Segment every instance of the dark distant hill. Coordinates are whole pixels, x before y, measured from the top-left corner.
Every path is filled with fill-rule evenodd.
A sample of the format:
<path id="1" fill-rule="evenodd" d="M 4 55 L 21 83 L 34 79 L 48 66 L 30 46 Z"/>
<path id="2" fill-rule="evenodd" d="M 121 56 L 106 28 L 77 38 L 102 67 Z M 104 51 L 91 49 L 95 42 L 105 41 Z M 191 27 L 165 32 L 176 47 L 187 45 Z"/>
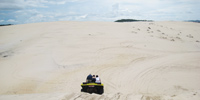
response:
<path id="1" fill-rule="evenodd" d="M 195 22 L 200 23 L 200 20 L 187 20 L 187 22 Z"/>
<path id="2" fill-rule="evenodd" d="M 117 22 L 152 22 L 152 20 L 142 20 L 130 19 L 121 19 L 119 20 L 114 21 Z"/>
<path id="3" fill-rule="evenodd" d="M 0 24 L 0 26 L 7 26 L 12 25 L 14 24 Z"/>

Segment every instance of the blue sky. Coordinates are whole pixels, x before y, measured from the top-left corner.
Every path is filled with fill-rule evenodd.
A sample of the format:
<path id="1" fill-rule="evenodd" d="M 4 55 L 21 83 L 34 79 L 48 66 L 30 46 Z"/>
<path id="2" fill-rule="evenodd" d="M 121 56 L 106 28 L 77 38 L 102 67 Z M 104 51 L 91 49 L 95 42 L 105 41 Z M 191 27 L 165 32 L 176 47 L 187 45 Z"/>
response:
<path id="1" fill-rule="evenodd" d="M 160 21 L 166 21 L 171 20 L 175 21 L 190 20 L 195 20 L 200 19 L 200 0 L 0 0 L 0 24 L 18 24 L 35 23 L 39 22 L 62 21 L 114 21 L 118 19 L 128 18 L 133 19 L 142 19 Z"/>

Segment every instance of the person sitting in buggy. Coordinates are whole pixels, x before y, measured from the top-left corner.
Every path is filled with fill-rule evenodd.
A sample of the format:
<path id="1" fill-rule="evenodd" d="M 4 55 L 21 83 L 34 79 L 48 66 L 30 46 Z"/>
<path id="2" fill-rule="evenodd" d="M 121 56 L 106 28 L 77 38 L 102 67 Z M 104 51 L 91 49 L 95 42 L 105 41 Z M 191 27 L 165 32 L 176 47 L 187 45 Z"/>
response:
<path id="1" fill-rule="evenodd" d="M 94 74 L 92 77 L 92 82 L 95 83 L 96 82 L 96 78 Z"/>
<path id="2" fill-rule="evenodd" d="M 101 81 L 98 75 L 96 75 L 96 79 L 95 83 L 101 83 Z"/>
<path id="3" fill-rule="evenodd" d="M 92 81 L 92 76 L 93 75 L 89 74 L 86 79 L 86 83 L 91 83 Z"/>

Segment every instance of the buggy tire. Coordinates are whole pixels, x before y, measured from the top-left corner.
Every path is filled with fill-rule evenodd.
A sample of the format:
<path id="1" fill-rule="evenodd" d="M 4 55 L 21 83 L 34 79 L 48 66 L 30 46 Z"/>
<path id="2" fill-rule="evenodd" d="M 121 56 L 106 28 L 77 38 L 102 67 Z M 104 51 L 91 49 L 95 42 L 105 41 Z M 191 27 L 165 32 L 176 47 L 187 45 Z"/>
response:
<path id="1" fill-rule="evenodd" d="M 103 88 L 100 88 L 98 92 L 98 94 L 103 94 L 104 92 Z"/>

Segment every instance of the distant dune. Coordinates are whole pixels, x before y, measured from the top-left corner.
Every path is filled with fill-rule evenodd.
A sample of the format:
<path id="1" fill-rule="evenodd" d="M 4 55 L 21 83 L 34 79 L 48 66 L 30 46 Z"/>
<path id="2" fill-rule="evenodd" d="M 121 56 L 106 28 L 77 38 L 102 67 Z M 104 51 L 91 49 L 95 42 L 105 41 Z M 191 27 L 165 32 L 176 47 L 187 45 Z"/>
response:
<path id="1" fill-rule="evenodd" d="M 200 100 L 200 24 L 191 22 L 142 22 L 126 23 L 104 22 L 75 22 L 61 21 L 59 22 L 50 22 L 29 24 L 17 25 L 13 25 L 4 27 L 0 27 L 0 100 L 85 100 L 139 100 Z M 81 83 L 85 81 L 88 74 L 99 74 L 104 86 L 104 94 L 101 95 L 84 93 L 80 92 L 81 88 Z"/>

